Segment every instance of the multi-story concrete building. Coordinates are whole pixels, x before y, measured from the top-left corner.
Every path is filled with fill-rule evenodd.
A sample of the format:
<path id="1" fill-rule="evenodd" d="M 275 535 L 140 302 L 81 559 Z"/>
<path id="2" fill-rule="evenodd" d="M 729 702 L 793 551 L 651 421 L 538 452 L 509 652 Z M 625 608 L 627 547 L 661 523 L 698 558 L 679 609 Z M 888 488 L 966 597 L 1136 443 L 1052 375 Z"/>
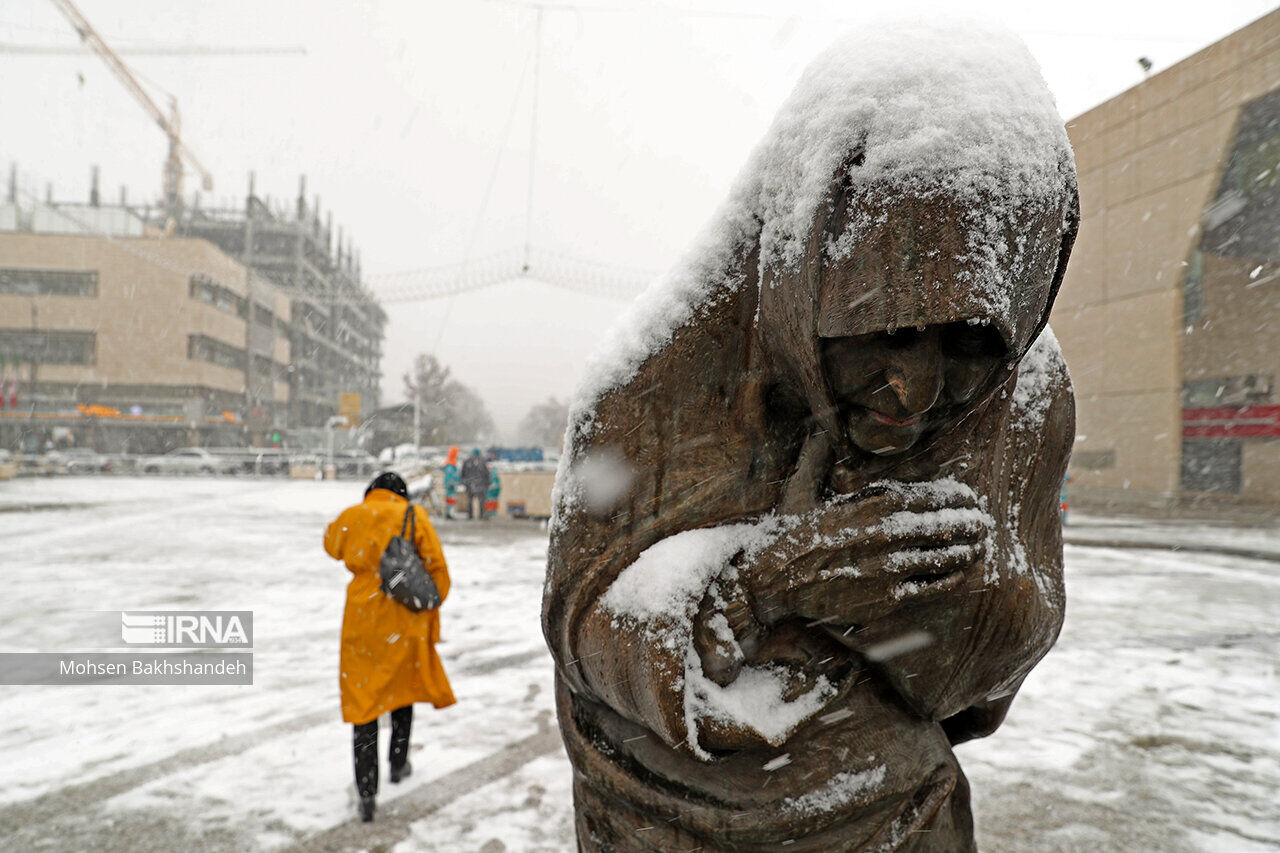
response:
<path id="1" fill-rule="evenodd" d="M 151 452 L 188 444 L 221 445 L 261 444 L 276 433 L 323 427 L 346 400 L 348 412 L 370 412 L 379 404 L 379 368 L 385 313 L 361 283 L 357 259 L 299 198 L 297 217 L 284 216 L 251 192 L 244 212 L 191 209 L 179 224 L 160 220 L 141 207 L 41 203 L 19 204 L 11 183 L 10 202 L 0 206 L 0 355 L 6 366 L 0 377 L 0 391 L 20 383 L 19 405 L 0 408 L 0 447 L 43 446 L 49 439 L 65 437 L 106 450 Z"/>
<path id="2" fill-rule="evenodd" d="M 1273 12 L 1067 123 L 1079 170 L 1082 220 L 1078 241 L 1052 319 L 1070 367 L 1078 402 L 1078 436 L 1071 464 L 1075 493 L 1080 499 L 1162 504 L 1208 495 L 1232 495 L 1245 500 L 1280 502 L 1280 224 L 1280 11 Z"/>
<path id="3" fill-rule="evenodd" d="M 19 407 L 0 410 L 0 445 L 42 444 L 54 430 L 73 432 L 76 442 L 117 451 L 156 451 L 186 444 L 243 444 L 265 431 L 284 428 L 288 398 L 290 303 L 269 283 L 203 240 L 0 232 L 0 351 L 21 388 Z"/>

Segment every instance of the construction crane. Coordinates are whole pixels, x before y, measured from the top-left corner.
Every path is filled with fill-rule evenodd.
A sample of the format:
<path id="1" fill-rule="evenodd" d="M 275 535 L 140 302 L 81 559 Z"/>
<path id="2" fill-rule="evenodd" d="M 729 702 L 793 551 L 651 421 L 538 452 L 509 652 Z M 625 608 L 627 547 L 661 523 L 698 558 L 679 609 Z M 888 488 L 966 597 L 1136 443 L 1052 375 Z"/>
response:
<path id="1" fill-rule="evenodd" d="M 181 139 L 181 121 L 176 97 L 170 96 L 168 116 L 155 102 L 120 58 L 106 43 L 71 0 L 50 0 L 68 20 L 83 42 L 103 59 L 107 65 L 168 137 L 169 147 L 164 167 L 163 184 L 164 202 L 167 214 L 174 221 L 179 220 L 182 210 L 182 188 L 184 176 L 184 161 L 200 175 L 203 188 L 207 191 L 213 188 L 213 177 Z"/>

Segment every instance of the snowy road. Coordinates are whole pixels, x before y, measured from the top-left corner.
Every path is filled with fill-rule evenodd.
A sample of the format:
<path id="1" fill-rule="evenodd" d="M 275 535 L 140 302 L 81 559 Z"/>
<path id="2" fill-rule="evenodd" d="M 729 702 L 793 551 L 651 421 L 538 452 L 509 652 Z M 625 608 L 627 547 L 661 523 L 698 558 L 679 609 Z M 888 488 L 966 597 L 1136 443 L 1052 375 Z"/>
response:
<path id="1" fill-rule="evenodd" d="M 361 492 L 357 484 L 106 478 L 0 482 L 0 551 L 6 594 L 0 602 L 0 652 L 86 648 L 83 614 L 124 609 L 249 609 L 255 613 L 255 681 L 252 687 L 7 687 L 0 702 L 0 850 L 370 850 L 557 851 L 572 849 L 569 770 L 554 729 L 550 667 L 537 625 L 546 538 L 535 528 L 441 526 L 455 587 L 445 608 L 442 653 L 460 702 L 441 712 L 419 706 L 413 738 L 415 775 L 398 787 L 384 783 L 374 828 L 351 823 L 350 732 L 337 711 L 336 649 L 346 572 L 319 550 L 322 526 Z M 1280 725 L 1276 664 L 1280 647 L 1280 563 L 1234 557 L 1146 550 L 1068 547 L 1068 621 L 1058 646 L 1028 680 L 1004 727 L 991 738 L 959 748 L 973 786 L 980 844 L 984 851 L 1279 851 Z"/>

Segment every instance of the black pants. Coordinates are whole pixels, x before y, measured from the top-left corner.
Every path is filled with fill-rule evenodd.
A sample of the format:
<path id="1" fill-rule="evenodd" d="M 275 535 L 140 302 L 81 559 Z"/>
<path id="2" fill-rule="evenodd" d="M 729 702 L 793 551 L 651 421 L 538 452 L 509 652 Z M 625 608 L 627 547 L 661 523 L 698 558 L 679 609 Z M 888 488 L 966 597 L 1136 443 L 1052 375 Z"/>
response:
<path id="1" fill-rule="evenodd" d="M 469 490 L 467 498 L 468 510 L 468 518 L 473 520 L 478 518 L 483 519 L 484 515 L 485 496 L 483 492 L 476 493 Z"/>
<path id="2" fill-rule="evenodd" d="M 353 726 L 354 765 L 357 789 L 361 798 L 377 794 L 379 781 L 378 744 L 378 720 Z M 402 768 L 407 761 L 414 706 L 408 705 L 391 712 L 391 739 L 389 761 L 393 768 Z"/>

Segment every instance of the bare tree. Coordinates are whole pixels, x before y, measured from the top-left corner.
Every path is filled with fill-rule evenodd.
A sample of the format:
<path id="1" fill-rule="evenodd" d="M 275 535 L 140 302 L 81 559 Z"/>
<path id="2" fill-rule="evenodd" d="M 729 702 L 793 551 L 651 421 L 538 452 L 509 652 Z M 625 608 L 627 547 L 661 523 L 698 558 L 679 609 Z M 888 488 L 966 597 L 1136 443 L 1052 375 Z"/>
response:
<path id="1" fill-rule="evenodd" d="M 482 399 L 473 389 L 451 377 L 450 368 L 441 364 L 434 355 L 420 354 L 415 358 L 412 370 L 404 375 L 405 393 L 411 405 L 416 400 L 421 404 L 421 440 L 422 444 L 469 443 L 485 441 L 494 433 L 493 421 Z"/>
<path id="2" fill-rule="evenodd" d="M 550 396 L 546 401 L 534 405 L 522 420 L 518 430 L 520 441 L 542 447 L 559 447 L 564 435 L 568 418 L 568 404 Z"/>

